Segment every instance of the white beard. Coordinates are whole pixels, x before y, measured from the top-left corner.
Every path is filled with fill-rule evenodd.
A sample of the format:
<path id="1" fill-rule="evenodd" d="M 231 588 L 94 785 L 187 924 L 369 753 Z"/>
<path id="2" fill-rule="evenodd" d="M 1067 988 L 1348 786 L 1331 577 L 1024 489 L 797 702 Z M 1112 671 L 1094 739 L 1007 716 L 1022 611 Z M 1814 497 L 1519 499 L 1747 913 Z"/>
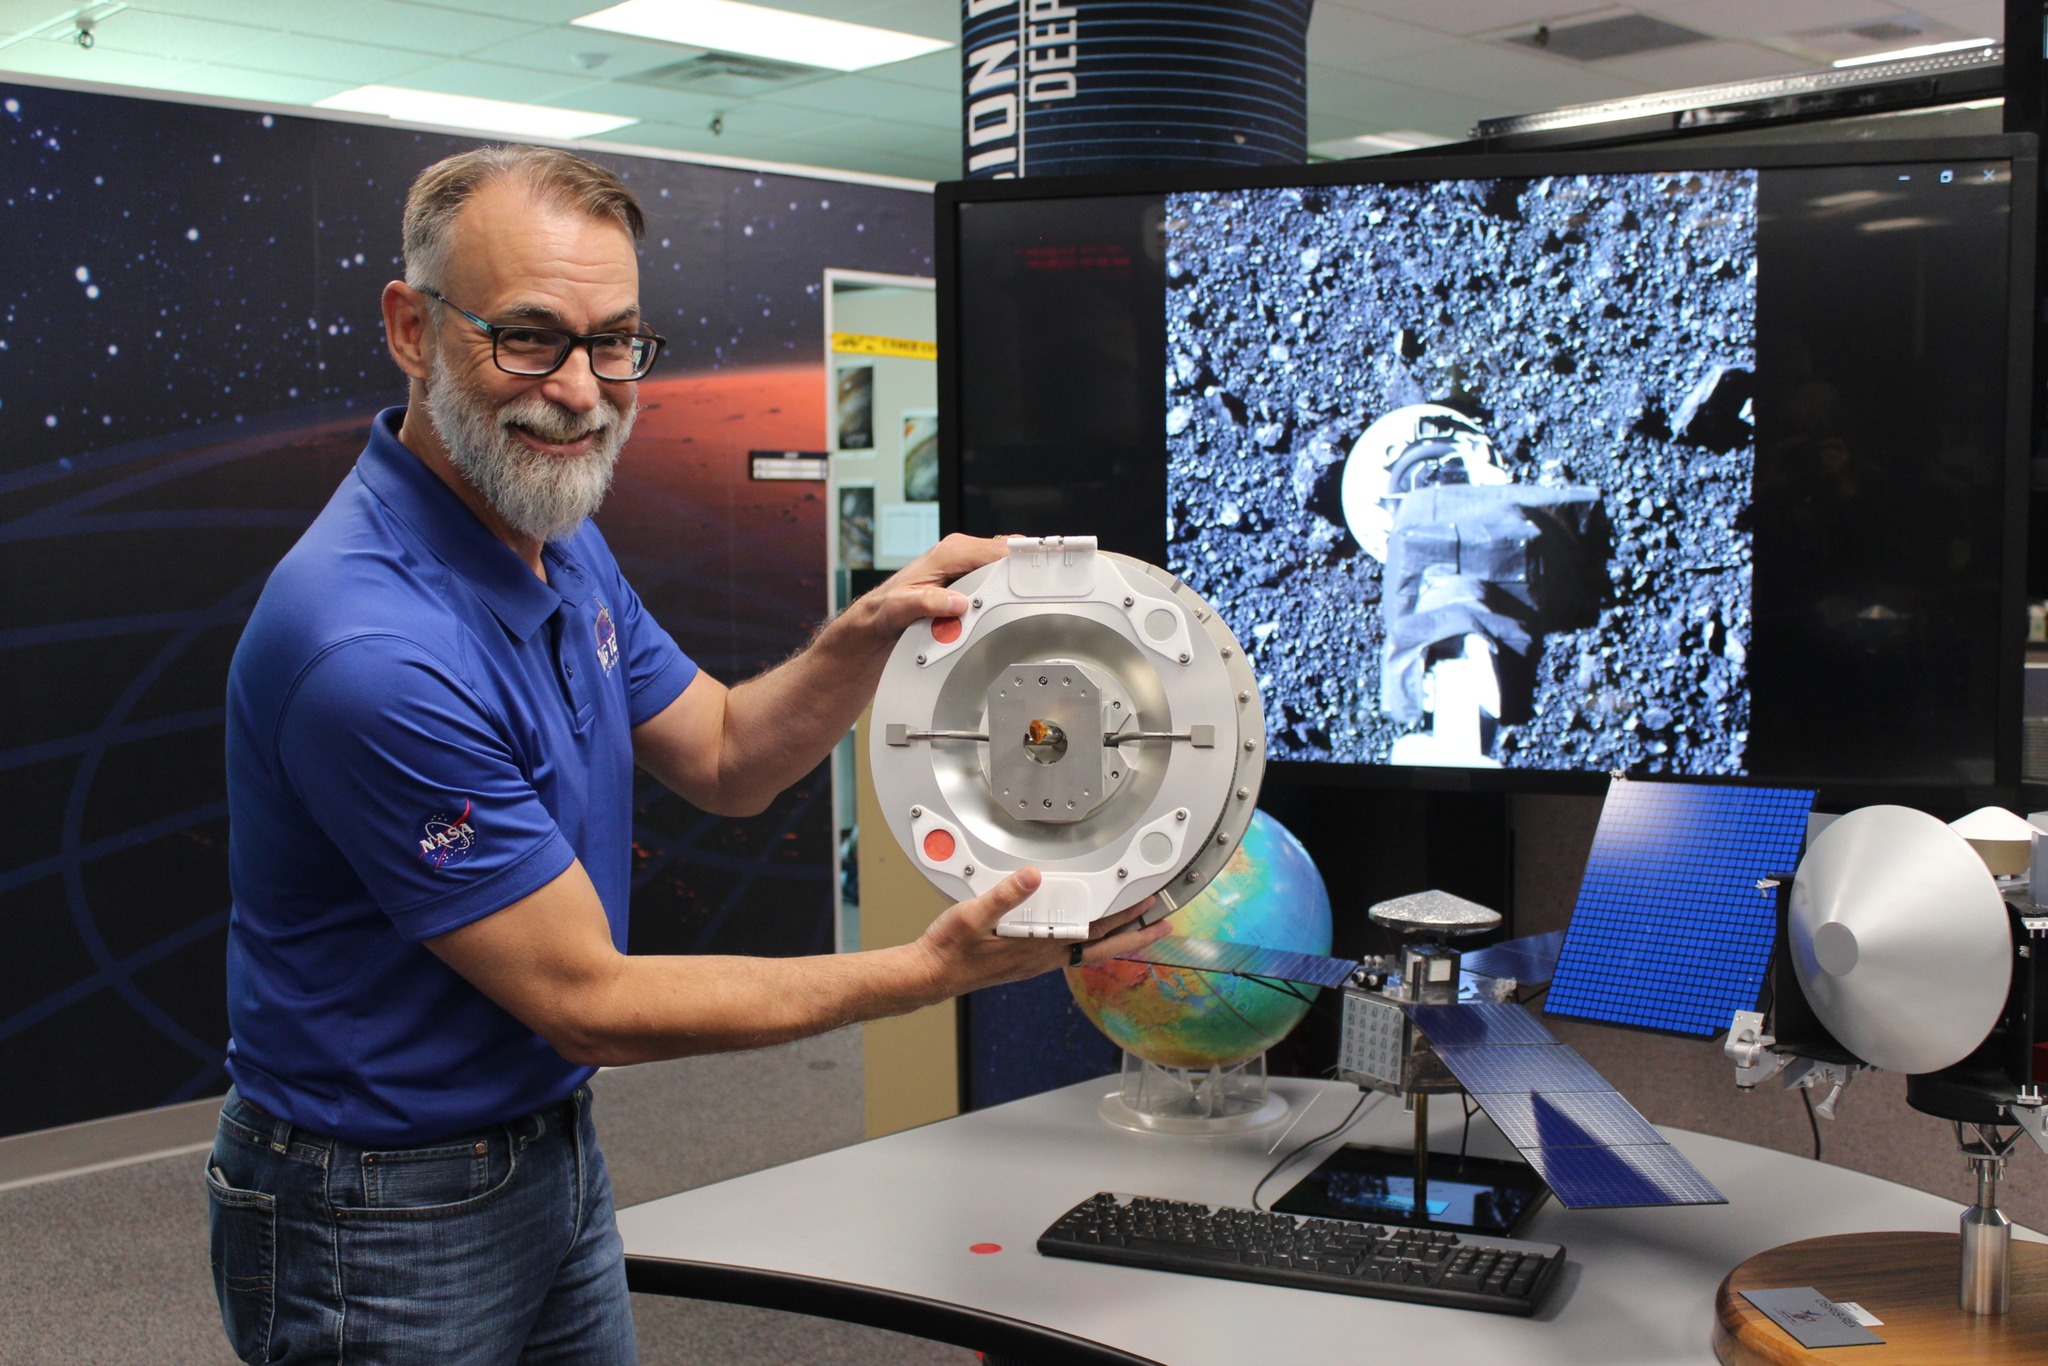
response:
<path id="1" fill-rule="evenodd" d="M 632 431 L 635 414 L 602 399 L 592 412 L 578 416 L 534 393 L 494 409 L 487 395 L 462 383 L 436 351 L 429 363 L 426 410 L 455 467 L 514 532 L 546 542 L 569 535 L 598 510 L 611 484 L 620 450 Z M 581 457 L 551 456 L 528 448 L 508 429 L 516 424 L 547 440 L 570 441 L 590 432 L 598 433 L 590 451 Z"/>

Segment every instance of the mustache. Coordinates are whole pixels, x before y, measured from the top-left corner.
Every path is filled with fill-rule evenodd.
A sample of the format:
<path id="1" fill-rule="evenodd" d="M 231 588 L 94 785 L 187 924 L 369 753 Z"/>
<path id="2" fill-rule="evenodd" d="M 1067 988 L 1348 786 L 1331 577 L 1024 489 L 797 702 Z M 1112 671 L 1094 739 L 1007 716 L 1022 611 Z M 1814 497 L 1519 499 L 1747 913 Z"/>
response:
<path id="1" fill-rule="evenodd" d="M 572 441 L 592 433 L 602 433 L 620 420 L 617 408 L 609 402 L 602 402 L 587 414 L 577 414 L 536 395 L 512 403 L 499 410 L 496 421 L 501 428 L 520 426 L 545 440 L 560 442 Z"/>

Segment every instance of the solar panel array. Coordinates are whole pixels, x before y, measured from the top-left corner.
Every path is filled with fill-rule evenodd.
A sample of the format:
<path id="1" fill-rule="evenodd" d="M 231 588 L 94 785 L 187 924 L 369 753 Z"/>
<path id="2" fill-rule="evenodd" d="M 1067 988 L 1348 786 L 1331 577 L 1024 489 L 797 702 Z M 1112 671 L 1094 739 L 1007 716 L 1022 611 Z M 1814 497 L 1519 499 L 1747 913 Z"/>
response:
<path id="1" fill-rule="evenodd" d="M 1551 980 L 1564 937 L 1564 931 L 1559 930 L 1500 942 L 1462 954 L 1461 970 L 1475 975 L 1499 979 L 1512 979 L 1520 986 L 1540 986 Z"/>
<path id="2" fill-rule="evenodd" d="M 1247 977 L 1279 980 L 1333 988 L 1343 986 L 1358 967 L 1358 961 L 1216 940 L 1169 936 L 1121 956 L 1121 960 Z"/>
<path id="3" fill-rule="evenodd" d="M 1726 1203 L 1725 1198 L 1573 1049 L 1559 1042 L 1528 1012 L 1512 1004 L 1473 1003 L 1456 1005 L 1403 1005 L 1408 1017 L 1429 1038 L 1438 1057 L 1569 1209 Z"/>
<path id="4" fill-rule="evenodd" d="M 1615 779 L 1609 788 L 1574 912 L 1557 961 L 1545 1009 L 1552 1014 L 1707 1037 L 1726 1031 L 1734 1012 L 1757 1007 L 1777 933 L 1774 893 L 1755 886 L 1759 878 L 1796 869 L 1814 796 L 1812 790 L 1717 786 Z"/>

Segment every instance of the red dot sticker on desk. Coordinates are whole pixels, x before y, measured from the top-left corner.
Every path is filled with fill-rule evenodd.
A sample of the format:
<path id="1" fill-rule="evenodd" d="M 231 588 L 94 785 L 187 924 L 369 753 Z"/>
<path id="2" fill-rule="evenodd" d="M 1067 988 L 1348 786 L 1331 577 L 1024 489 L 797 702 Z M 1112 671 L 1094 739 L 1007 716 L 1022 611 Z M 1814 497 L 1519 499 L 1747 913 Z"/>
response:
<path id="1" fill-rule="evenodd" d="M 983 1242 L 972 1245 L 969 1250 L 975 1254 L 986 1255 L 1002 1252 L 1001 1244 Z"/>

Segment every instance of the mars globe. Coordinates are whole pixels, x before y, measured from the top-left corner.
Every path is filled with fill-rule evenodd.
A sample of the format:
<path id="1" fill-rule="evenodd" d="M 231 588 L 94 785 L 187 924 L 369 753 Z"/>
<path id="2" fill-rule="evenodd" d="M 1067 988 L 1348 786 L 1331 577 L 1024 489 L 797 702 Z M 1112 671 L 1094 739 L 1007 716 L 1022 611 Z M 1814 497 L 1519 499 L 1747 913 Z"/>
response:
<path id="1" fill-rule="evenodd" d="M 1234 1064 L 1261 1053 L 1286 1036 L 1307 1013 L 1315 988 L 1303 988 L 1307 1000 L 1253 981 L 1189 970 L 1119 960 L 1066 970 L 1067 981 L 1081 1009 L 1110 1040 L 1143 1060 L 1172 1068 L 1205 1068 Z M 1274 818 L 1259 810 L 1226 867 L 1208 887 L 1171 917 L 1174 934 L 1325 955 L 1331 948 L 1331 904 L 1323 880 L 1300 842 Z"/>

